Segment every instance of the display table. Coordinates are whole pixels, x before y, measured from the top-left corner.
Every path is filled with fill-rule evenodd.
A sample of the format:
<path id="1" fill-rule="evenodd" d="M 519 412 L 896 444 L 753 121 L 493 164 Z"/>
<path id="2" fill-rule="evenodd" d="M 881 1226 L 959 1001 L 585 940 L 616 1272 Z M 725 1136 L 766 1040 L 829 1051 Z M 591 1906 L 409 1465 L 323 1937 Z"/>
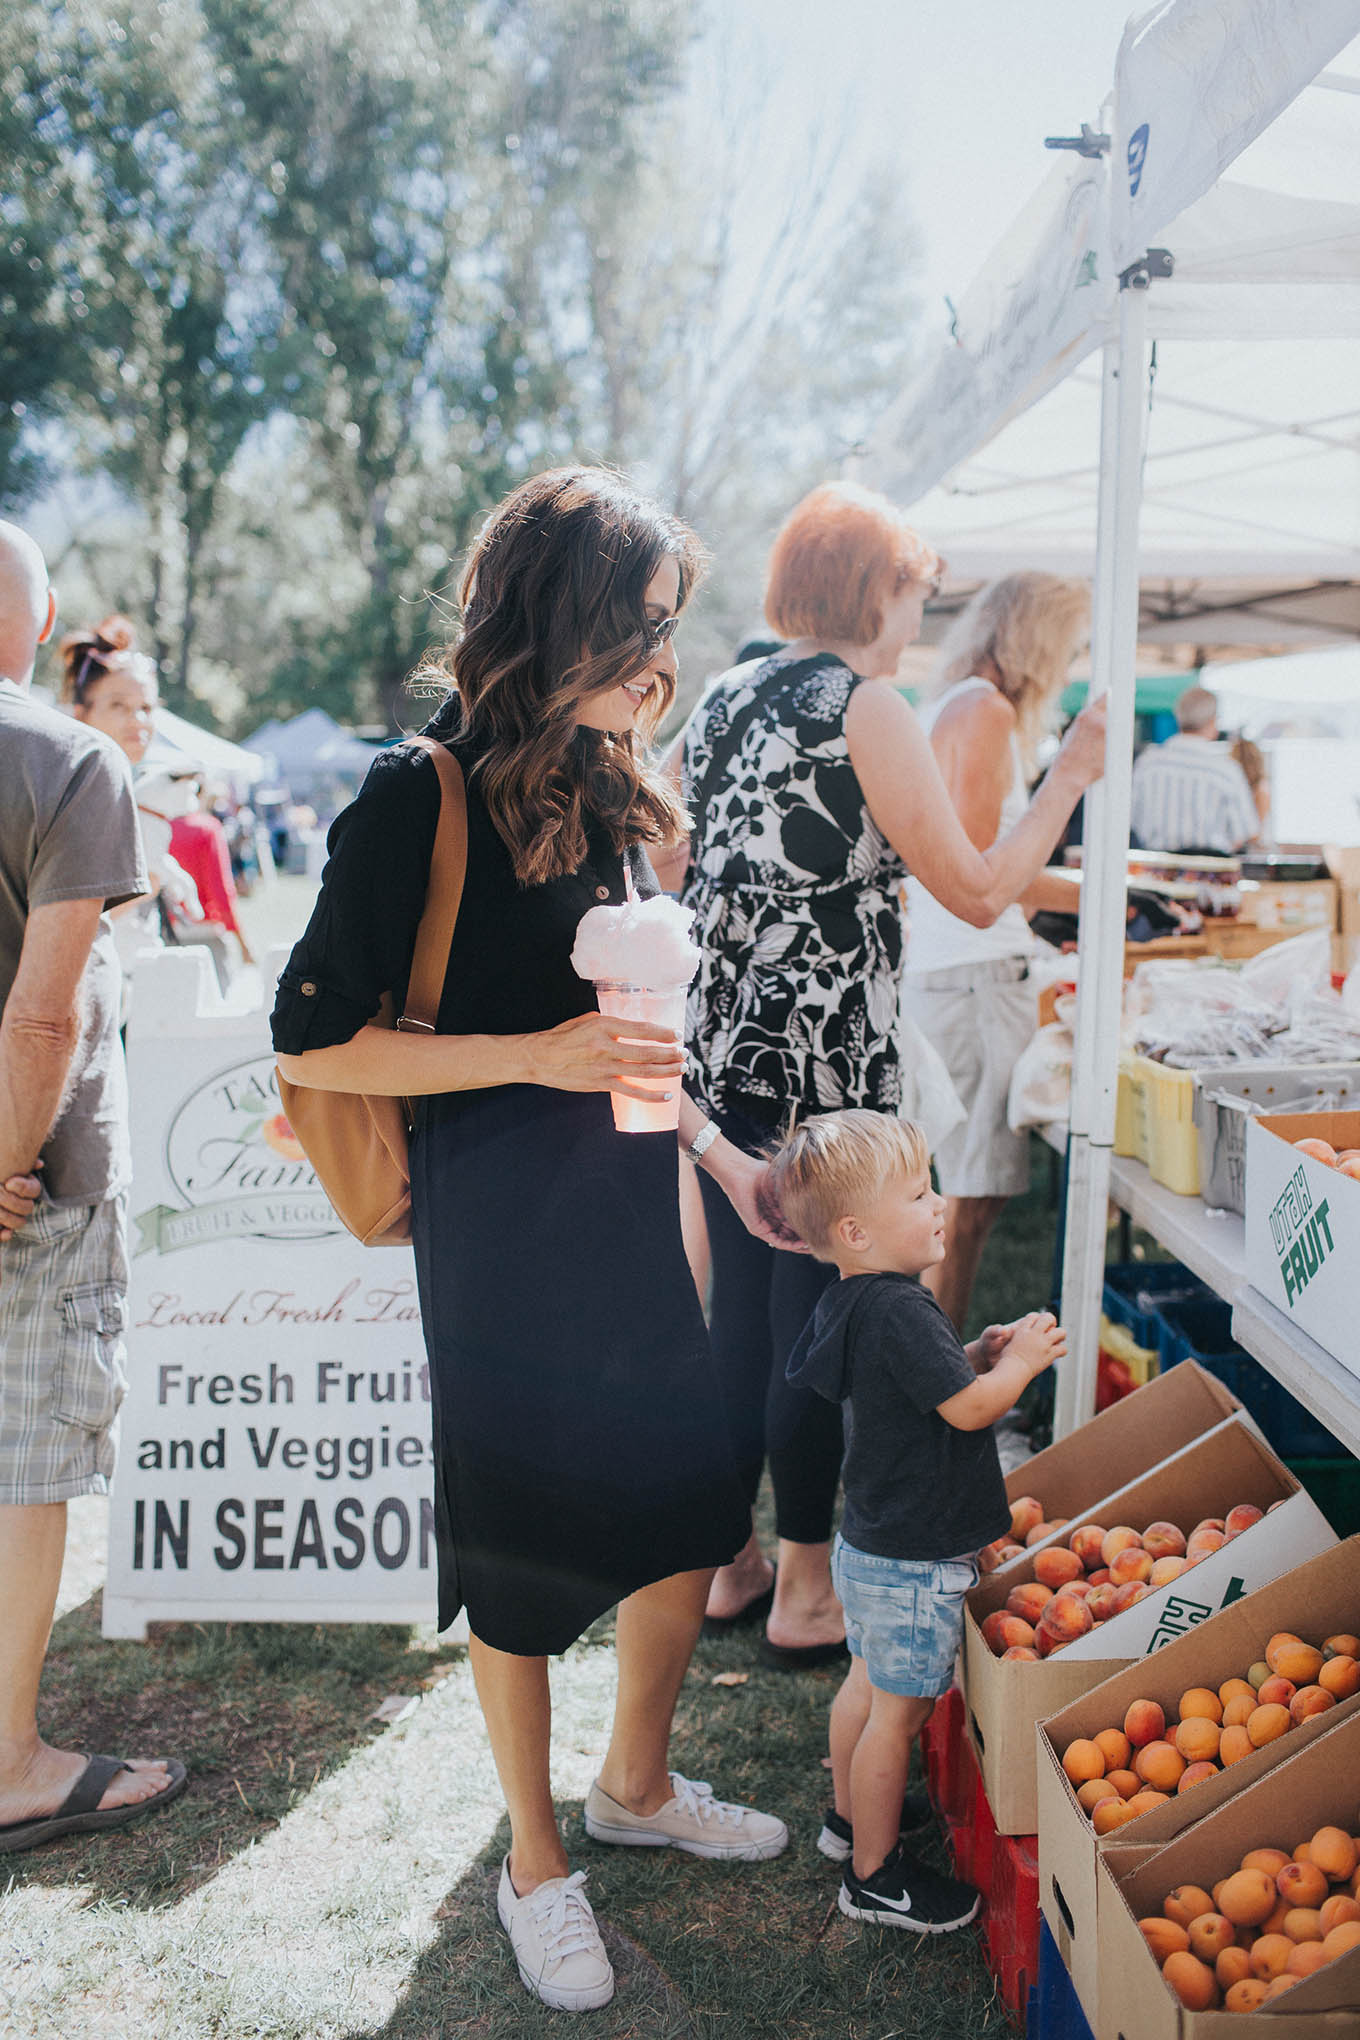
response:
<path id="1" fill-rule="evenodd" d="M 1245 1263 L 1245 1227 L 1241 1215 L 1208 1211 L 1201 1198 L 1179 1195 L 1156 1182 L 1143 1162 L 1116 1156 L 1111 1161 L 1110 1198 L 1137 1224 L 1233 1306 L 1232 1337 L 1353 1453 L 1360 1457 L 1360 1380 L 1291 1322 L 1249 1284 Z M 1066 1152 L 1067 1128 L 1060 1123 L 1041 1128 L 1044 1139 L 1060 1153 Z"/>

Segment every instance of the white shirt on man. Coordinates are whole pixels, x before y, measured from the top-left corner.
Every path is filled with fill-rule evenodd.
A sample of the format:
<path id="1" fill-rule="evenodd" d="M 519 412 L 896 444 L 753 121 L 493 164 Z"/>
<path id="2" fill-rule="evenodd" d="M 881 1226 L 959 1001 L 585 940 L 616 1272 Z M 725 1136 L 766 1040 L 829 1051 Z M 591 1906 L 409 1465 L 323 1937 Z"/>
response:
<path id="1" fill-rule="evenodd" d="M 1224 742 L 1179 732 L 1160 744 L 1148 747 L 1135 762 L 1132 778 L 1130 830 L 1143 848 L 1171 852 L 1193 850 L 1231 856 L 1259 832 L 1259 815 L 1244 773 Z"/>

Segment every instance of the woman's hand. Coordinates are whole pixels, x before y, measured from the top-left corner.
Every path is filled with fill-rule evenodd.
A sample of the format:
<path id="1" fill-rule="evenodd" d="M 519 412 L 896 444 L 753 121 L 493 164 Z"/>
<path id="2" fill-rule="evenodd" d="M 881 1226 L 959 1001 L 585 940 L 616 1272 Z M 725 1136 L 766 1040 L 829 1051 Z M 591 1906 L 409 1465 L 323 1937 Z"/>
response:
<path id="1" fill-rule="evenodd" d="M 1085 789 L 1104 775 L 1107 715 L 1107 698 L 1103 695 L 1088 704 L 1075 719 L 1066 733 L 1055 764 L 1063 767 Z"/>
<path id="2" fill-rule="evenodd" d="M 703 1164 L 719 1184 L 748 1231 L 769 1245 L 787 1251 L 805 1254 L 810 1250 L 787 1225 L 767 1187 L 769 1164 L 749 1156 L 725 1140 L 717 1143 Z"/>
<path id="3" fill-rule="evenodd" d="M 686 1063 L 685 1050 L 672 1031 L 655 1023 L 598 1014 L 584 1014 L 553 1029 L 524 1038 L 530 1069 L 529 1081 L 552 1088 L 575 1092 L 607 1092 L 654 1103 L 660 1094 L 631 1080 L 639 1076 L 670 1079 L 678 1091 Z"/>

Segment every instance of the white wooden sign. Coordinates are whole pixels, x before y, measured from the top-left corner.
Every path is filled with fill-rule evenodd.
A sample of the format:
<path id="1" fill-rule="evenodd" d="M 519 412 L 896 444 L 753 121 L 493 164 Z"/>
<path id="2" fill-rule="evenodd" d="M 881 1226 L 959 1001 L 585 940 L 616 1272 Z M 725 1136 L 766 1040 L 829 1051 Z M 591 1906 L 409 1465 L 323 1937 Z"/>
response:
<path id="1" fill-rule="evenodd" d="M 207 954 L 189 948 L 139 960 L 128 1047 L 134 1159 L 127 1392 L 112 1499 L 104 1635 L 141 1637 L 149 1620 L 432 1621 L 436 1610 L 429 1384 L 410 1249 L 364 1249 L 341 1227 L 280 1109 L 266 1009 L 236 1010 L 220 1002 Z"/>

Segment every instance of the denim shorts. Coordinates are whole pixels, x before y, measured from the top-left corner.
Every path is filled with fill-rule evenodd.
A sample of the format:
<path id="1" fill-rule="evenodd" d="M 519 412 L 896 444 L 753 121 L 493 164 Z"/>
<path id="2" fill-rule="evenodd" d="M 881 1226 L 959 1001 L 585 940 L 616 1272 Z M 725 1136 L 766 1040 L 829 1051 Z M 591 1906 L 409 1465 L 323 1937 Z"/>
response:
<path id="1" fill-rule="evenodd" d="M 832 1580 L 845 1615 L 846 1637 L 851 1654 L 863 1660 L 871 1687 L 898 1696 L 936 1698 L 949 1688 L 961 1639 L 964 1595 L 980 1576 L 972 1556 L 936 1561 L 897 1560 L 864 1553 L 837 1536 L 832 1555 Z"/>

